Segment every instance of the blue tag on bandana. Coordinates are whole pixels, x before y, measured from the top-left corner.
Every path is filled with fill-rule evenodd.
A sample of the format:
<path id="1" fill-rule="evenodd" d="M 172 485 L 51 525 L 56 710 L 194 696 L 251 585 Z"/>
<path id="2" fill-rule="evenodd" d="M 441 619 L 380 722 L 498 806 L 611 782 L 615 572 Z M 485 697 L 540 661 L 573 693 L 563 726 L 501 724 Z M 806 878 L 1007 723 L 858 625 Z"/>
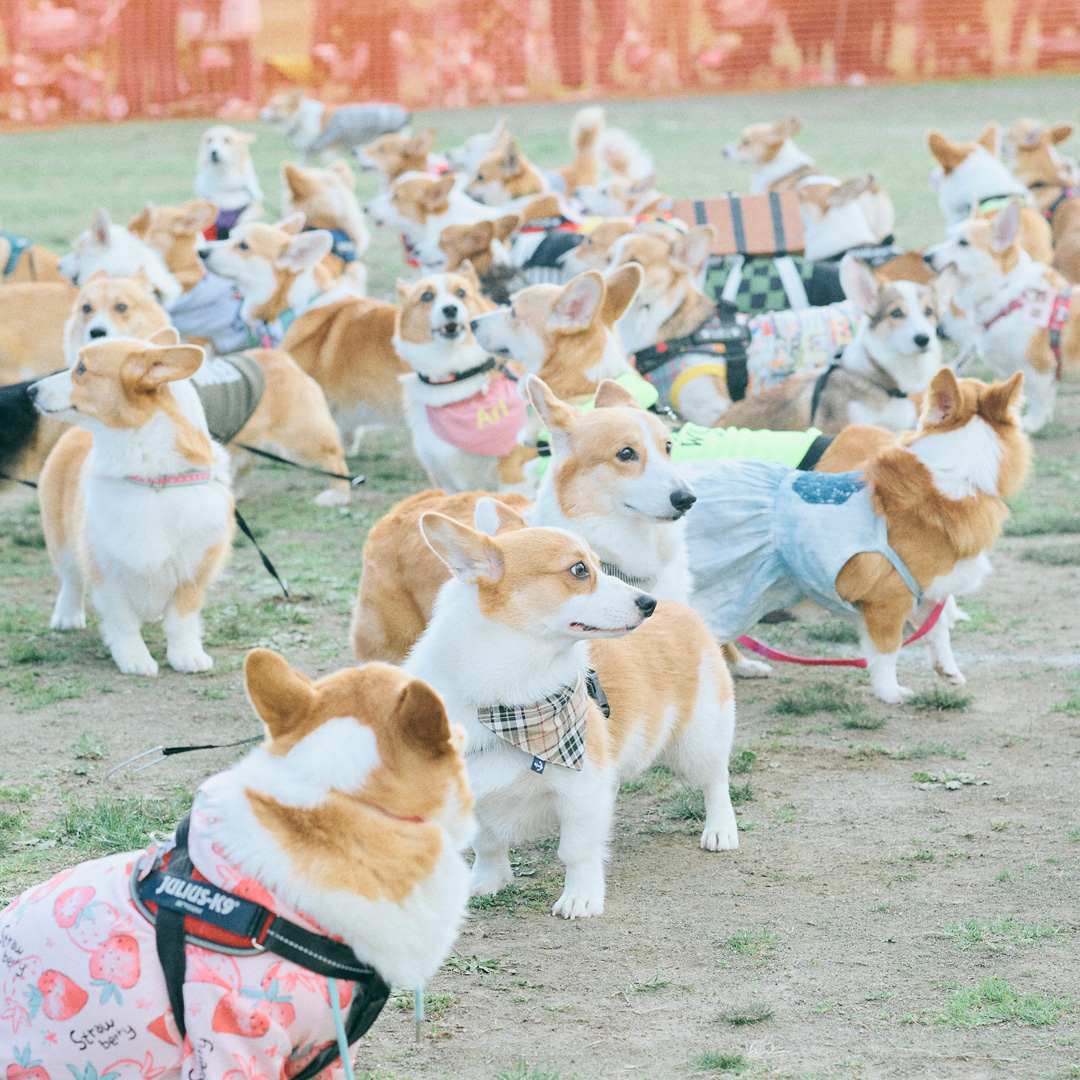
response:
<path id="1" fill-rule="evenodd" d="M 531 770 L 539 774 L 543 773 L 547 764 L 544 759 L 537 757 L 533 757 L 531 766 Z"/>

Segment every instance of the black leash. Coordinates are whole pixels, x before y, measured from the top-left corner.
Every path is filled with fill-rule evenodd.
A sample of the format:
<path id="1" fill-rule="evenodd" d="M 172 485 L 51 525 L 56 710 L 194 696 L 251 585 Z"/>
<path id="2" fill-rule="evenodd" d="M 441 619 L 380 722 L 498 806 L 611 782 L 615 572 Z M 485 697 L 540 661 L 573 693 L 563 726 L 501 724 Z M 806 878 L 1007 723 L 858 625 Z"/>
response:
<path id="1" fill-rule="evenodd" d="M 38 486 L 37 483 L 25 480 L 0 471 L 0 479 L 8 480 L 36 490 Z"/>
<path id="2" fill-rule="evenodd" d="M 282 590 L 287 600 L 292 600 L 286 582 L 280 577 L 273 564 L 258 543 L 250 528 L 238 509 L 234 505 L 234 514 L 237 525 L 254 546 L 265 568 L 278 583 Z"/>
<path id="3" fill-rule="evenodd" d="M 209 744 L 178 746 L 169 747 L 157 746 L 141 753 L 119 764 L 108 771 L 103 779 L 106 780 L 117 771 L 152 754 L 160 752 L 160 756 L 132 771 L 138 772 L 157 764 L 164 760 L 168 757 L 189 752 L 213 749 L 233 748 L 261 741 L 263 736 L 260 735 L 226 744 Z"/>
<path id="4" fill-rule="evenodd" d="M 267 451 L 255 447 L 248 444 L 243 444 L 235 441 L 230 444 L 249 452 L 267 459 L 315 474 L 348 481 L 354 487 L 365 483 L 365 477 L 361 475 L 355 475 L 341 474 L 297 462 Z"/>

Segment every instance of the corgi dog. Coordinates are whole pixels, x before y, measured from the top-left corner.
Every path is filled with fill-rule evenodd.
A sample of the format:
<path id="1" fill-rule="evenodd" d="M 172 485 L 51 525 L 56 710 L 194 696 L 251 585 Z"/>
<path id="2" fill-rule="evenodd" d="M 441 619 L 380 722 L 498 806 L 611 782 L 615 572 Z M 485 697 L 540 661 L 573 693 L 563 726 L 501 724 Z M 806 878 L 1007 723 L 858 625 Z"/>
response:
<path id="1" fill-rule="evenodd" d="M 451 169 L 457 173 L 471 179 L 476 173 L 482 161 L 489 156 L 491 152 L 509 139 L 508 121 L 505 116 L 497 120 L 490 131 L 478 133 L 471 136 L 460 146 L 447 150 L 446 159 Z"/>
<path id="2" fill-rule="evenodd" d="M 398 377 L 410 371 L 392 346 L 396 306 L 356 295 L 348 285 L 334 284 L 320 262 L 330 250 L 332 240 L 325 230 L 301 231 L 303 216 L 295 215 L 276 226 L 252 223 L 238 227 L 228 240 L 209 244 L 199 253 L 210 270 L 235 283 L 242 295 L 241 315 L 258 333 L 283 349 L 319 384 L 342 432 L 354 434 L 355 447 L 361 425 L 400 424 L 403 419 L 403 393 Z"/>
<path id="3" fill-rule="evenodd" d="M 978 354 L 1002 377 L 1023 371 L 1028 402 L 1022 425 L 1028 432 L 1036 432 L 1052 419 L 1058 379 L 1075 378 L 1080 366 L 1080 318 L 1073 318 L 1071 289 L 1065 279 L 1053 269 L 1031 259 L 1022 243 L 1022 209 L 1014 201 L 991 218 L 973 218 L 952 227 L 947 240 L 928 249 L 927 256 L 935 268 L 955 267 L 959 278 L 954 302 L 963 310 L 975 331 Z"/>
<path id="4" fill-rule="evenodd" d="M 398 280 L 394 347 L 414 372 L 402 379 L 409 401 L 407 416 L 417 454 L 436 484 L 451 493 L 475 489 L 498 490 L 500 460 L 517 450 L 517 434 L 526 424 L 525 404 L 513 380 L 496 368 L 495 361 L 479 346 L 470 328 L 471 319 L 495 307 L 481 295 L 478 279 L 467 262 L 459 273 L 427 276 L 410 285 Z"/>
<path id="5" fill-rule="evenodd" d="M 85 594 L 88 586 L 102 622 L 102 636 L 122 674 L 155 675 L 159 669 L 140 633 L 144 622 L 161 620 L 167 643 L 167 660 L 176 671 L 209 671 L 213 662 L 203 649 L 200 613 L 206 591 L 228 558 L 235 526 L 227 454 L 211 441 L 199 399 L 187 379 L 197 371 L 205 356 L 199 347 L 116 338 L 83 347 L 74 367 L 41 380 L 29 390 L 34 404 L 45 416 L 75 424 L 57 443 L 43 467 L 39 485 L 42 525 L 51 562 L 62 583 L 49 626 L 56 630 L 85 628 Z"/>
<path id="6" fill-rule="evenodd" d="M 446 225 L 440 234 L 435 257 L 437 265 L 421 263 L 422 268 L 427 272 L 456 272 L 467 260 L 479 275 L 487 274 L 495 265 L 510 266 L 509 239 L 520 228 L 522 221 L 521 215 L 514 213 L 492 220 L 486 220 L 468 225 Z"/>
<path id="7" fill-rule="evenodd" d="M 558 828 L 560 858 L 566 870 L 563 891 L 551 911 L 566 919 L 601 916 L 605 905 L 605 863 L 619 784 L 661 760 L 705 793 L 706 818 L 700 847 L 713 851 L 738 847 L 737 825 L 728 790 L 728 762 L 736 719 L 731 681 L 719 649 L 694 611 L 678 603 L 662 601 L 604 572 L 585 541 L 562 529 L 533 528 L 507 507 L 486 497 L 477 503 L 475 528 L 434 512 L 419 519 L 424 538 L 454 576 L 441 588 L 430 623 L 405 662 L 405 672 L 429 681 L 445 701 L 448 718 L 466 731 L 465 755 L 477 821 L 470 889 L 474 896 L 495 893 L 513 880 L 508 848 L 524 839 Z M 595 669 L 610 707 L 610 718 L 586 694 L 588 669 Z"/>
<path id="8" fill-rule="evenodd" d="M 987 554 L 1009 512 L 1003 500 L 1018 492 L 1028 469 L 1031 448 L 1017 416 L 1023 375 L 990 386 L 973 379 L 958 380 L 951 369 L 941 368 L 924 396 L 918 430 L 891 445 L 886 441 L 860 472 L 823 476 L 754 461 L 691 462 L 682 469 L 700 501 L 687 523 L 686 542 L 695 580 L 692 602 L 717 637 L 727 641 L 750 629 L 765 612 L 809 597 L 839 613 L 856 613 L 874 693 L 883 701 L 897 705 L 912 693 L 897 681 L 896 666 L 906 620 L 921 626 L 937 603 L 976 589 L 990 569 Z M 926 636 L 932 665 L 939 674 L 957 684 L 965 682 L 949 645 L 949 617 L 939 618 Z"/>
<path id="9" fill-rule="evenodd" d="M 628 219 L 616 217 L 599 223 L 582 234 L 581 242 L 563 256 L 563 267 L 573 276 L 587 270 L 605 271 L 611 262 L 615 241 L 634 230 L 634 223 Z"/>
<path id="10" fill-rule="evenodd" d="M 619 176 L 609 178 L 592 185 L 584 185 L 577 188 L 575 194 L 586 214 L 607 218 L 626 217 L 631 218 L 656 211 L 666 196 L 656 188 L 657 177 L 655 172 L 640 179 L 631 179 Z"/>
<path id="11" fill-rule="evenodd" d="M 220 124 L 210 127 L 201 137 L 197 159 L 197 172 L 194 188 L 197 195 L 214 203 L 218 210 L 214 222 L 208 229 L 208 239 L 225 239 L 236 225 L 261 218 L 264 196 L 255 171 L 249 148 L 256 139 L 254 134 L 240 131 L 228 125 Z"/>
<path id="12" fill-rule="evenodd" d="M 1031 197 L 1026 185 L 1008 171 L 999 156 L 997 123 L 990 123 L 976 141 L 968 143 L 954 143 L 938 130 L 932 130 L 927 137 L 927 146 L 938 164 L 931 182 L 936 186 L 939 202 L 948 225 L 958 224 L 975 213 L 991 213 L 999 209 L 1010 199 L 1016 198 L 1026 203 Z M 1048 263 L 1052 260 L 1052 235 L 1050 226 L 1040 211 L 1033 206 L 1024 206 L 1021 215 L 1021 243 L 1035 262 Z"/>
<path id="13" fill-rule="evenodd" d="M 180 296 L 184 288 L 169 270 L 160 254 L 122 226 L 112 224 L 108 211 L 100 209 L 95 212 L 90 227 L 76 238 L 70 251 L 61 258 L 59 265 L 62 274 L 77 287 L 87 280 L 91 274 L 100 269 L 113 276 L 131 276 L 142 270 L 148 276 L 167 310 Z"/>
<path id="14" fill-rule="evenodd" d="M 794 138 L 802 129 L 802 123 L 795 116 L 789 116 L 774 123 L 756 123 L 745 128 L 738 139 L 724 147 L 724 156 L 730 160 L 752 166 L 751 194 L 786 191 L 795 188 L 799 181 L 817 172 L 812 158 L 795 145 Z"/>
<path id="15" fill-rule="evenodd" d="M 464 189 L 468 196 L 482 205 L 510 210 L 518 208 L 539 196 L 555 190 L 550 181 L 541 170 L 530 162 L 521 151 L 516 138 L 510 137 L 505 144 L 493 150 L 480 164 L 473 178 Z"/>
<path id="16" fill-rule="evenodd" d="M 64 355 L 64 326 L 78 291 L 65 281 L 18 283 L 0 288 L 0 385 L 10 384 L 52 373 L 65 366 Z"/>
<path id="17" fill-rule="evenodd" d="M 316 154 L 326 156 L 335 153 L 348 154 L 382 134 L 398 132 L 410 122 L 410 113 L 400 105 L 383 103 L 351 104 L 329 106 L 298 91 L 285 91 L 274 96 L 259 113 L 259 119 L 281 133 L 308 162 Z"/>
<path id="18" fill-rule="evenodd" d="M 10 1076 L 58 1077 L 69 1068 L 89 1077 L 202 1076 L 224 1078 L 297 1075 L 320 1058 L 329 1062 L 320 1076 L 340 1075 L 328 977 L 275 951 L 275 936 L 253 949 L 250 938 L 218 929 L 209 941 L 203 921 L 189 921 L 187 947 L 180 939 L 183 1017 L 174 1017 L 147 904 L 163 909 L 171 884 L 180 884 L 189 911 L 221 914 L 252 901 L 277 917 L 277 934 L 304 938 L 319 957 L 328 955 L 320 940 L 332 939 L 370 970 L 353 980 L 332 979 L 344 1014 L 355 1003 L 368 1012 L 366 1025 L 345 1024 L 353 1055 L 393 986 L 419 987 L 445 962 L 465 916 L 470 875 L 463 854 L 474 828 L 463 756 L 464 732 L 449 724 L 443 703 L 426 684 L 384 664 L 345 669 L 313 682 L 269 649 L 255 649 L 245 658 L 244 679 L 249 699 L 263 726 L 264 740 L 237 763 L 202 783 L 195 795 L 184 840 L 156 839 L 143 851 L 124 852 L 72 867 L 17 898 L 0 917 L 0 932 L 10 947 L 0 962 L 9 1007 L 21 1026 Z M 75 1025 L 92 1033 L 112 1032 L 114 1037 L 67 1038 Z M 191 870 L 180 870 L 180 854 L 185 847 Z"/>
<path id="19" fill-rule="evenodd" d="M 43 282 L 63 282 L 67 280 L 59 269 L 60 257 L 26 237 L 0 229 L 0 284 Z"/>
<path id="20" fill-rule="evenodd" d="M 896 432 L 914 429 L 919 416 L 912 397 L 925 391 L 942 363 L 938 312 L 950 303 L 957 279 L 955 270 L 944 270 L 930 287 L 903 280 L 890 282 L 879 279 L 869 266 L 849 255 L 842 260 L 840 270 L 844 290 L 861 315 L 853 339 L 844 347 L 838 363 L 822 372 L 799 373 L 732 404 L 721 418 L 722 425 L 755 429 L 804 430 L 814 425 L 825 433 L 837 433 L 850 424 L 871 425 Z"/>
<path id="21" fill-rule="evenodd" d="M 804 257 L 811 261 L 821 261 L 835 258 L 849 251 L 880 246 L 891 242 L 895 221 L 895 212 L 890 198 L 869 172 L 844 182 L 829 177 L 808 176 L 797 184 L 805 241 Z"/>
<path id="22" fill-rule="evenodd" d="M 514 294 L 509 305 L 475 317 L 470 324 L 479 345 L 492 355 L 518 362 L 529 373 L 538 375 L 559 399 L 573 401 L 593 396 L 601 379 L 617 377 L 631 370 L 615 327 L 633 300 L 642 280 L 641 267 L 630 264 L 604 278 L 594 270 L 578 275 L 566 285 L 532 285 Z"/>
<path id="23" fill-rule="evenodd" d="M 323 229 L 329 232 L 333 240 L 333 246 L 327 259 L 327 267 L 335 277 L 345 276 L 353 280 L 360 291 L 366 288 L 366 267 L 359 260 L 370 246 L 370 235 L 354 192 L 355 178 L 349 165 L 340 158 L 326 168 L 303 168 L 287 161 L 282 167 L 283 181 L 282 211 L 287 217 L 300 212 L 305 216 L 305 229 Z"/>
<path id="24" fill-rule="evenodd" d="M 243 354 L 207 359 L 191 379 L 204 410 L 211 436 L 230 449 L 236 478 L 246 476 L 257 460 L 240 445 L 252 446 L 343 476 L 348 472 L 340 437 L 321 389 L 284 350 L 252 349 Z M 86 345 L 116 337 L 149 340 L 170 325 L 170 316 L 158 305 L 146 277 L 111 278 L 98 270 L 81 289 L 64 330 L 68 366 L 77 364 L 79 350 Z M 314 500 L 316 506 L 345 505 L 352 499 L 349 480 L 335 478 Z"/>
<path id="25" fill-rule="evenodd" d="M 416 172 L 440 175 L 450 168 L 446 158 L 432 153 L 438 136 L 435 128 L 429 128 L 416 134 L 410 134 L 401 132 L 386 134 L 355 150 L 355 158 L 363 172 L 377 174 L 380 189 L 384 190 L 392 182 L 407 172 Z"/>
<path id="26" fill-rule="evenodd" d="M 670 459 L 670 432 L 658 417 L 636 406 L 633 397 L 610 379 L 600 382 L 593 411 L 583 412 L 561 402 L 539 378 L 528 377 L 527 392 L 551 436 L 551 465 L 545 474 L 534 503 L 515 493 L 499 494 L 499 501 L 526 515 L 532 525 L 566 529 L 584 538 L 606 571 L 665 600 L 685 601 L 689 597 L 690 579 L 682 538 L 682 518 L 692 507 L 695 497 Z M 449 572 L 422 541 L 417 522 L 425 512 L 437 511 L 468 525 L 482 491 L 454 494 L 430 490 L 402 501 L 380 520 L 368 535 L 351 633 L 352 646 L 357 659 L 400 663 L 428 624 L 435 596 Z"/>

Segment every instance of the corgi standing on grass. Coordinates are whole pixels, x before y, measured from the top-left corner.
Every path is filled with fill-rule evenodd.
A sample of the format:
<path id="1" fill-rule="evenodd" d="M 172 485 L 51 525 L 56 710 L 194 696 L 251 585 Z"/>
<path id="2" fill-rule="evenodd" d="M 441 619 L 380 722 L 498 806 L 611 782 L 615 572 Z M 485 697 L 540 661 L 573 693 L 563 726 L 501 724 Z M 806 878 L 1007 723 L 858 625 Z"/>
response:
<path id="1" fill-rule="evenodd" d="M 157 675 L 158 666 L 141 637 L 143 623 L 162 620 L 169 664 L 178 671 L 195 672 L 211 669 L 213 661 L 203 649 L 200 613 L 206 590 L 227 560 L 235 527 L 227 452 L 211 440 L 196 392 L 187 381 L 204 360 L 201 347 L 178 344 L 178 333 L 169 326 L 147 341 L 115 337 L 80 349 L 74 367 L 39 381 L 30 390 L 35 405 L 44 415 L 73 423 L 48 456 L 39 483 L 42 521 L 49 557 L 62 583 L 50 624 L 53 629 L 80 629 L 86 626 L 84 602 L 87 587 L 102 621 L 102 636 L 122 674 Z"/>

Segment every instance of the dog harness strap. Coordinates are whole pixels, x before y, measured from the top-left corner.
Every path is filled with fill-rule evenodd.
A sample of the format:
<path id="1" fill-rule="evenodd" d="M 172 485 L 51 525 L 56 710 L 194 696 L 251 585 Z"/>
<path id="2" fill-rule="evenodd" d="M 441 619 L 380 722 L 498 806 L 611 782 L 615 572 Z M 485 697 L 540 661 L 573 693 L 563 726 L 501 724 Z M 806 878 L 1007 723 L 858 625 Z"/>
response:
<path id="1" fill-rule="evenodd" d="M 155 925 L 156 950 L 161 964 L 173 1016 L 182 1040 L 186 1034 L 184 1013 L 183 986 L 186 974 L 186 944 L 184 926 L 185 916 L 178 911 L 159 904 Z M 178 826 L 176 832 L 176 845 L 169 860 L 174 872 L 184 875 L 190 874 L 193 868 L 188 852 L 187 839 L 190 820 L 186 815 Z"/>
<path id="2" fill-rule="evenodd" d="M 657 577 L 635 577 L 624 572 L 615 564 L 601 560 L 601 568 L 603 572 L 633 587 L 648 591 L 655 587 L 657 582 Z"/>
<path id="3" fill-rule="evenodd" d="M 657 368 L 683 354 L 693 352 L 704 353 L 728 354 L 729 350 L 736 353 L 745 348 L 750 339 L 750 331 L 746 325 L 714 316 L 703 323 L 690 334 L 641 349 L 630 358 L 640 376 L 646 376 Z"/>
<path id="4" fill-rule="evenodd" d="M 774 235 L 775 253 L 781 256 L 786 255 L 788 250 L 783 219 L 783 214 L 781 200 L 778 192 L 772 191 L 768 194 L 769 199 L 770 211 Z"/>
<path id="5" fill-rule="evenodd" d="M 1073 288 L 1069 287 L 1055 297 L 1048 324 L 1049 334 L 1049 345 L 1055 359 L 1056 377 L 1059 381 L 1062 376 L 1061 336 L 1063 328 L 1070 315 L 1072 292 Z"/>
<path id="6" fill-rule="evenodd" d="M 610 718 L 610 707 L 607 696 L 603 689 L 597 672 L 591 668 L 586 671 L 586 685 L 588 696 L 596 702 L 606 718 Z"/>
<path id="7" fill-rule="evenodd" d="M 840 366 L 839 364 L 832 364 L 825 368 L 821 374 L 815 381 L 813 389 L 809 419 L 811 424 L 814 422 L 823 392 L 832 373 L 837 370 Z"/>
<path id="8" fill-rule="evenodd" d="M 799 471 L 812 471 L 816 466 L 828 448 L 835 439 L 835 435 L 818 434 L 796 466 Z"/>
<path id="9" fill-rule="evenodd" d="M 318 231 L 325 231 L 331 235 L 333 242 L 331 254 L 339 258 L 347 264 L 355 261 L 357 257 L 356 246 L 352 238 L 343 230 L 336 228 L 322 228 Z M 304 231 L 315 231 L 316 226 L 307 226 Z"/>

